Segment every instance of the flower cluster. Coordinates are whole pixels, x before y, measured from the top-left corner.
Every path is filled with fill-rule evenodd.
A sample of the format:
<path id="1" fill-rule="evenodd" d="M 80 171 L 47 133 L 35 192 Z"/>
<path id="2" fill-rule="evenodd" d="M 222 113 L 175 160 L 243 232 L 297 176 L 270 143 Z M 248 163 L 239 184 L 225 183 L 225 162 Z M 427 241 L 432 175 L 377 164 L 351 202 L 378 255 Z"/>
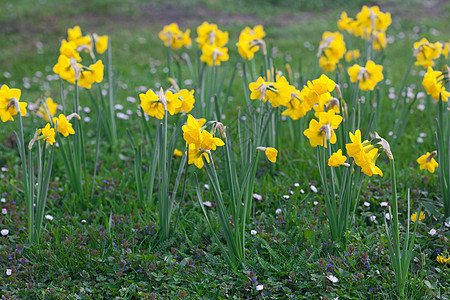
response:
<path id="1" fill-rule="evenodd" d="M 355 19 L 348 17 L 347 13 L 343 12 L 340 19 L 337 23 L 339 30 L 348 32 L 349 34 L 360 37 L 367 40 L 373 39 L 373 48 L 379 51 L 386 47 L 386 31 L 392 21 L 390 13 L 385 13 L 381 12 L 378 6 L 367 7 L 369 6 L 363 6 L 360 12 L 357 14 Z"/>
<path id="2" fill-rule="evenodd" d="M 77 79 L 79 86 L 89 89 L 94 82 L 100 83 L 103 79 L 104 67 L 102 61 L 99 60 L 87 67 L 79 63 L 82 59 L 79 53 L 87 51 L 93 59 L 95 58 L 93 49 L 95 48 L 96 52 L 100 54 L 106 51 L 108 44 L 108 36 L 98 36 L 97 34 L 93 34 L 92 38 L 89 36 L 83 36 L 79 26 L 75 26 L 74 28 L 68 28 L 68 39 L 62 41 L 59 58 L 57 64 L 53 67 L 53 71 L 63 79 L 73 84 L 74 84 Z"/>
<path id="3" fill-rule="evenodd" d="M 359 88 L 366 91 L 369 90 L 373 90 L 378 82 L 384 78 L 382 72 L 383 66 L 375 64 L 373 61 L 369 60 L 364 67 L 357 64 L 354 65 L 348 69 L 348 73 L 350 77 L 350 81 L 354 83 L 359 82 Z"/>
<path id="4" fill-rule="evenodd" d="M 262 25 L 258 25 L 253 28 L 247 27 L 243 30 L 242 30 L 240 34 L 238 43 L 236 45 L 238 49 L 239 54 L 245 59 L 252 60 L 254 56 L 254 54 L 258 51 L 261 46 L 264 55 L 266 52 L 266 47 L 264 42 L 262 39 L 266 36 L 264 29 Z"/>
<path id="5" fill-rule="evenodd" d="M 443 73 L 439 71 L 435 71 L 429 66 L 427 72 L 424 76 L 422 83 L 428 95 L 432 95 L 430 96 L 437 101 L 441 100 L 447 102 L 450 96 L 450 92 L 446 91 L 445 86 L 446 80 Z"/>
<path id="6" fill-rule="evenodd" d="M 228 32 L 224 32 L 218 29 L 217 24 L 210 24 L 207 22 L 205 22 L 197 28 L 197 32 L 198 36 L 196 40 L 198 43 L 199 47 L 202 51 L 202 56 L 201 54 L 200 60 L 206 63 L 211 66 L 214 65 L 219 65 L 223 61 L 227 61 L 229 58 L 228 52 L 228 48 L 224 47 L 228 41 Z"/>
<path id="7" fill-rule="evenodd" d="M 210 160 L 208 155 L 211 150 L 216 150 L 216 146 L 223 146 L 224 142 L 219 138 L 214 137 L 211 133 L 206 130 L 204 130 L 206 121 L 205 119 L 196 120 L 192 115 L 188 115 L 187 124 L 182 126 L 183 134 L 184 139 L 188 148 L 188 164 L 195 164 L 196 168 L 202 169 L 204 165 L 203 156 L 209 164 Z"/>
<path id="8" fill-rule="evenodd" d="M 321 42 L 320 42 L 318 51 L 317 56 L 320 57 L 319 61 L 319 65 L 323 70 L 327 71 L 331 71 L 335 70 L 337 64 L 346 52 L 346 48 L 343 35 L 338 32 L 331 32 L 327 31 L 323 33 Z"/>
<path id="9" fill-rule="evenodd" d="M 176 50 L 182 47 L 190 47 L 192 43 L 190 36 L 190 30 L 188 29 L 184 32 L 181 31 L 176 23 L 169 24 L 171 25 L 164 26 L 163 30 L 159 32 L 158 36 L 164 43 L 165 47 L 171 47 Z"/>
<path id="10" fill-rule="evenodd" d="M 421 211 L 419 216 L 418 218 L 418 213 L 416 212 L 411 215 L 411 218 L 412 222 L 416 223 L 417 221 L 417 217 L 419 222 L 425 219 L 425 213 Z"/>
<path id="11" fill-rule="evenodd" d="M 146 114 L 147 114 L 158 119 L 163 119 L 166 110 L 172 115 L 182 112 L 185 113 L 189 113 L 193 109 L 195 101 L 193 94 L 194 94 L 194 90 L 189 91 L 185 89 L 179 91 L 175 93 L 168 89 L 165 93 L 162 89 L 156 93 L 150 89 L 145 93 L 139 94 L 141 102 L 140 105 Z"/>
<path id="12" fill-rule="evenodd" d="M 11 89 L 6 85 L 2 85 L 0 92 L 0 117 L 3 122 L 12 121 L 14 120 L 13 116 L 17 115 L 19 109 L 22 116 L 25 116 L 27 112 L 26 108 L 28 104 L 24 102 L 19 102 L 21 94 L 21 90 L 13 88 Z"/>

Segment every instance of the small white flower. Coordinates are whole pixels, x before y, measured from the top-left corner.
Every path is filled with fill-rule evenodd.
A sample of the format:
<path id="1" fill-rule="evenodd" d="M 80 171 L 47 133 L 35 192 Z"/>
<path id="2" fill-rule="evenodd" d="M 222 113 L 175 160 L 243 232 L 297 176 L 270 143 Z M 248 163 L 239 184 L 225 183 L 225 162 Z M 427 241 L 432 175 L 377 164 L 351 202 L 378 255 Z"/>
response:
<path id="1" fill-rule="evenodd" d="M 91 119 L 90 117 L 84 117 L 83 121 L 84 120 L 87 124 L 88 123 L 92 120 Z"/>
<path id="2" fill-rule="evenodd" d="M 431 236 L 433 236 L 437 234 L 437 230 L 433 228 L 428 232 Z"/>
<path id="3" fill-rule="evenodd" d="M 279 209 L 276 209 L 275 213 L 277 214 L 281 214 L 282 211 L 281 208 L 277 208 Z"/>
<path id="4" fill-rule="evenodd" d="M 252 230 L 250 231 L 251 235 L 256 235 L 257 233 L 257 231 L 256 230 Z"/>
<path id="5" fill-rule="evenodd" d="M 366 201 L 364 202 L 364 206 L 369 207 L 370 207 L 370 203 Z"/>
<path id="6" fill-rule="evenodd" d="M 115 104 L 114 107 L 115 110 L 122 110 L 123 109 L 123 105 L 121 104 Z"/>
<path id="7" fill-rule="evenodd" d="M 256 288 L 257 291 L 260 291 L 264 289 L 264 286 L 262 285 L 257 285 Z"/>
<path id="8" fill-rule="evenodd" d="M 131 103 L 135 103 L 136 102 L 136 98 L 129 96 L 126 98 L 127 101 Z"/>
<path id="9" fill-rule="evenodd" d="M 283 195 L 283 198 L 287 200 L 291 197 L 288 195 Z"/>
<path id="10" fill-rule="evenodd" d="M 300 192 L 302 194 L 304 194 L 305 193 L 303 189 L 301 189 Z"/>
<path id="11" fill-rule="evenodd" d="M 445 227 L 450 227 L 450 221 L 448 222 L 446 222 L 444 223 Z"/>
<path id="12" fill-rule="evenodd" d="M 388 203 L 386 202 L 381 202 L 380 205 L 382 207 L 387 207 L 388 205 Z"/>
<path id="13" fill-rule="evenodd" d="M 210 188 L 208 184 L 205 184 L 204 187 L 204 189 L 209 190 L 209 188 Z"/>
<path id="14" fill-rule="evenodd" d="M 209 201 L 205 201 L 204 203 L 203 201 L 203 205 L 208 207 L 212 207 L 212 203 Z"/>
<path id="15" fill-rule="evenodd" d="M 291 190 L 289 191 L 290 195 L 294 195 L 294 192 Z"/>
<path id="16" fill-rule="evenodd" d="M 315 206 L 318 205 L 318 201 L 314 201 L 313 203 Z"/>
<path id="17" fill-rule="evenodd" d="M 86 113 L 90 113 L 91 111 L 92 110 L 88 107 L 84 107 L 83 111 Z"/>
<path id="18" fill-rule="evenodd" d="M 4 167 L 2 167 L 1 170 L 3 172 L 7 172 L 8 170 L 8 168 Z"/>
<path id="19" fill-rule="evenodd" d="M 53 216 L 49 215 L 45 215 L 45 219 L 50 220 L 48 221 L 52 221 L 54 219 Z"/>
<path id="20" fill-rule="evenodd" d="M 391 219 L 392 215 L 388 213 L 386 213 L 385 216 L 386 219 L 389 220 Z"/>
<path id="21" fill-rule="evenodd" d="M 121 112 L 119 112 L 116 114 L 118 119 L 124 120 L 128 120 L 129 118 L 130 117 L 126 114 Z"/>
<path id="22" fill-rule="evenodd" d="M 88 222 L 84 219 L 80 221 L 82 222 L 80 223 L 84 223 Z"/>
<path id="23" fill-rule="evenodd" d="M 258 201 L 262 201 L 263 197 L 260 195 L 256 193 L 254 193 L 253 196 L 254 199 Z"/>
<path id="24" fill-rule="evenodd" d="M 7 269 L 6 271 L 6 275 L 9 276 L 12 274 L 12 270 L 11 269 Z"/>
<path id="25" fill-rule="evenodd" d="M 422 137 L 418 137 L 416 140 L 417 143 L 420 144 L 424 142 L 424 139 Z"/>
<path id="26" fill-rule="evenodd" d="M 376 218 L 376 216 L 370 216 L 370 218 L 369 218 L 371 222 L 375 222 Z"/>
<path id="27" fill-rule="evenodd" d="M 296 187 L 299 187 L 301 185 L 298 183 L 294 183 L 295 188 Z"/>
<path id="28" fill-rule="evenodd" d="M 6 199 L 5 198 L 1 198 L 0 202 L 2 203 L 6 203 Z"/>
<path id="29" fill-rule="evenodd" d="M 5 208 L 2 209 L 2 214 L 5 215 L 7 214 L 7 209 Z"/>
<path id="30" fill-rule="evenodd" d="M 8 235 L 9 234 L 9 230 L 8 229 L 4 229 L 0 231 L 1 235 L 4 236 Z"/>
<path id="31" fill-rule="evenodd" d="M 310 186 L 311 191 L 314 191 L 312 192 L 316 193 L 318 192 L 317 188 L 313 185 Z"/>
<path id="32" fill-rule="evenodd" d="M 338 282 L 338 278 L 332 275 L 329 275 L 325 277 L 332 282 L 333 283 L 334 283 Z"/>

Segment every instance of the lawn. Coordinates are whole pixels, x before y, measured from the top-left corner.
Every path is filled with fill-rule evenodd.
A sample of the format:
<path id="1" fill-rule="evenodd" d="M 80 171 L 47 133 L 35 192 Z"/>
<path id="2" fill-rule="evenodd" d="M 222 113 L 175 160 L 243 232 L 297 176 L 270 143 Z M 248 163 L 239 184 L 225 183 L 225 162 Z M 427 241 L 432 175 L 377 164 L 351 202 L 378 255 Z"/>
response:
<path id="1" fill-rule="evenodd" d="M 450 4 L 443 0 L 415 1 L 264 1 L 233 0 L 229 2 L 208 0 L 156 1 L 130 0 L 1 1 L 0 116 L 4 119 L 0 127 L 0 209 L 0 295 L 5 299 L 417 299 L 449 299 L 450 289 L 449 110 L 444 98 L 449 88 L 448 29 L 450 25 Z M 339 30 L 337 23 L 344 11 L 354 19 L 364 5 L 380 7 L 374 33 L 361 38 L 354 29 Z M 158 34 L 164 27 L 175 22 L 183 32 L 189 28 L 192 45 L 175 49 L 165 46 Z M 61 41 L 77 35 L 71 29 L 78 25 L 88 41 L 97 40 L 95 47 L 71 48 L 71 54 L 60 60 Z M 244 59 L 236 44 L 244 39 L 239 34 L 247 25 L 254 29 L 243 49 L 254 53 L 254 59 Z M 49 96 L 58 106 L 52 117 L 72 115 L 67 119 L 49 120 L 43 104 Z M 27 103 L 27 115 L 19 117 L 11 98 L 19 98 L 17 92 L 6 93 L 6 89 L 21 89 L 19 103 Z M 198 27 L 205 22 L 217 24 L 217 28 L 205 30 L 204 43 L 197 43 Z M 68 57 L 80 54 L 81 78 L 75 83 L 76 64 L 71 67 Z M 343 160 L 334 167 L 328 165 L 328 158 L 340 149 Z M 361 57 L 347 61 L 343 55 L 347 49 L 359 49 Z M 376 35 L 386 34 L 386 45 L 376 52 Z M 378 68 L 365 63 L 369 60 L 382 67 L 382 78 L 375 79 Z M 223 61 L 218 66 L 209 66 L 204 57 Z M 224 32 L 228 33 L 227 45 L 218 45 Z M 419 166 L 430 166 L 436 160 L 440 165 L 431 171 Z M 389 11 L 390 19 L 385 29 L 382 17 Z M 191 90 L 195 99 L 192 111 L 189 103 Z M 257 25 L 262 25 L 265 35 L 258 35 Z M 361 86 L 363 82 L 373 84 L 372 89 Z M 108 44 L 97 38 L 107 35 Z M 331 39 L 322 35 L 329 30 Z"/>

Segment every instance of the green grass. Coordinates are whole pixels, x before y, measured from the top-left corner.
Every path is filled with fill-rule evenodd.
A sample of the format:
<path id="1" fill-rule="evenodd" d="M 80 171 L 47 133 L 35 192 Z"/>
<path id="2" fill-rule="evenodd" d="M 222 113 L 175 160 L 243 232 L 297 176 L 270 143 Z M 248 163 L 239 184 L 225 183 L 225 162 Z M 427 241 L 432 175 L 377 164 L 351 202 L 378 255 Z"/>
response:
<path id="1" fill-rule="evenodd" d="M 117 120 L 119 140 L 117 147 L 110 147 L 102 137 L 94 200 L 82 209 L 72 193 L 61 159 L 55 160 L 46 211 L 54 220 L 46 220 L 42 242 L 38 245 L 27 245 L 25 206 L 21 189 L 20 158 L 10 134 L 18 127 L 13 121 L 0 125 L 0 165 L 9 170 L 0 172 L 0 192 L 5 200 L 0 206 L 7 209 L 7 214 L 0 217 L 0 229 L 9 229 L 9 235 L 0 237 L 0 295 L 5 298 L 34 299 L 112 299 L 183 299 L 286 299 L 290 298 L 395 299 L 395 289 L 383 224 L 385 210 L 379 204 L 390 199 L 389 164 L 383 155 L 378 163 L 386 176 L 366 178 L 352 230 L 348 234 L 348 249 L 336 249 L 331 243 L 322 190 L 316 165 L 316 154 L 300 131 L 289 132 L 288 122 L 282 122 L 278 163 L 273 167 L 263 158 L 258 168 L 255 192 L 263 196 L 263 201 L 256 201 L 248 227 L 246 261 L 236 274 L 227 265 L 204 220 L 192 179 L 186 187 L 186 197 L 182 200 L 178 228 L 172 239 L 158 244 L 157 209 L 148 210 L 138 199 L 133 168 L 134 152 L 125 133 L 128 128 L 139 143 L 145 139 L 136 113 L 142 88 L 168 87 L 166 68 L 166 50 L 157 35 L 163 26 L 176 21 L 183 28 L 191 28 L 191 38 L 196 36 L 195 28 L 205 20 L 216 23 L 230 32 L 228 77 L 239 58 L 235 45 L 242 27 L 264 24 L 267 35 L 265 39 L 277 68 L 283 70 L 286 58 L 304 81 L 314 79 L 322 73 L 314 74 L 315 56 L 323 31 L 337 31 L 336 21 L 343 10 L 354 16 L 366 1 L 337 1 L 331 5 L 325 1 L 262 1 L 257 7 L 250 1 L 223 2 L 207 0 L 181 1 L 162 4 L 156 1 L 93 1 L 18 0 L 0 2 L 0 36 L 1 44 L 0 67 L 0 84 L 22 89 L 22 101 L 33 102 L 44 95 L 60 101 L 60 80 L 47 80 L 58 57 L 61 38 L 66 38 L 66 29 L 79 24 L 84 32 L 107 34 L 111 40 L 114 66 L 119 76 L 120 86 L 117 102 L 133 112 L 129 120 Z M 419 171 L 415 160 L 425 152 L 434 150 L 434 123 L 427 110 L 419 111 L 416 102 L 403 134 L 393 150 L 397 162 L 400 220 L 407 220 L 406 191 L 410 188 L 414 208 L 423 202 L 428 216 L 419 226 L 414 257 L 406 290 L 411 299 L 438 298 L 449 293 L 450 268 L 436 263 L 437 252 L 449 251 L 449 232 L 438 209 L 440 193 L 438 175 Z M 395 123 L 390 114 L 389 86 L 397 93 L 411 56 L 413 42 L 424 36 L 432 41 L 448 40 L 450 6 L 443 1 L 435 1 L 435 8 L 423 8 L 423 2 L 378 1 L 382 11 L 390 11 L 394 19 L 387 35 L 395 38 L 385 51 L 384 76 L 392 82 L 382 93 L 382 106 L 378 128 L 380 135 L 387 138 Z M 236 142 L 237 110 L 247 113 L 241 77 L 236 75 L 223 123 L 229 127 Z M 87 161 L 94 162 L 96 117 L 87 92 L 80 92 L 81 107 L 91 107 L 91 111 L 81 115 L 92 119 L 85 127 Z M 44 124 L 40 118 L 31 115 L 25 119 L 27 137 L 31 138 L 35 128 Z M 407 85 L 415 84 L 414 92 L 422 91 L 420 69 L 414 66 Z M 223 242 L 215 207 L 207 210 L 214 228 Z M 194 59 L 198 51 L 195 42 L 190 50 L 175 51 L 179 55 L 185 51 Z M 213 194 L 204 188 L 204 201 L 214 202 Z M 204 172 L 195 170 L 202 185 L 208 182 Z M 263 67 L 263 58 L 257 53 L 256 69 Z M 325 277 L 332 273 L 340 280 L 333 284 Z M 421 132 L 426 133 L 423 144 L 415 142 Z M 183 64 L 183 79 L 191 79 L 184 63 Z M 428 233 L 433 227 L 439 232 L 434 237 Z M 319 189 L 318 194 L 311 191 L 311 184 Z M 136 103 L 128 102 L 126 97 L 135 97 Z M 6 269 L 12 269 L 12 276 L 5 276 Z M 93 163 L 88 165 L 89 174 L 93 173 Z M 257 285 L 265 285 L 262 291 L 255 290 Z M 73 97 L 73 92 L 68 92 L 67 101 Z M 370 216 L 376 216 L 376 222 L 370 222 Z M 156 122 L 150 120 L 151 128 L 156 127 Z M 174 178 L 179 161 L 175 161 Z M 178 148 L 184 147 L 180 137 Z M 216 158 L 220 169 L 220 153 Z"/>

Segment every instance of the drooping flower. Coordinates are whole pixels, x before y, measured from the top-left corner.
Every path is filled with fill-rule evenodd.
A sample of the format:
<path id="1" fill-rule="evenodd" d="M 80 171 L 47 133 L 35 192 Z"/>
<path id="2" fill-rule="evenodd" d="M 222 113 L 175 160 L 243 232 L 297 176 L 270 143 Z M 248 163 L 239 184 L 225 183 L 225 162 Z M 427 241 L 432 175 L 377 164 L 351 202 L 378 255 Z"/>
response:
<path id="1" fill-rule="evenodd" d="M 354 134 L 350 133 L 349 134 L 352 143 L 347 143 L 346 146 L 347 154 L 352 157 L 357 165 L 361 167 L 361 171 L 369 176 L 376 175 L 384 176 L 382 172 L 376 165 L 376 161 L 380 154 L 380 150 L 378 150 L 379 145 L 375 145 L 371 142 L 367 140 L 361 143 L 361 133 L 359 129 Z"/>
<path id="2" fill-rule="evenodd" d="M 422 83 L 426 90 L 428 95 L 432 95 L 430 96 L 437 101 L 441 100 L 447 102 L 450 96 L 450 92 L 446 91 L 444 81 L 443 79 L 444 77 L 443 73 L 439 71 L 435 71 L 429 66 L 427 72 L 424 76 Z"/>
<path id="3" fill-rule="evenodd" d="M 73 128 L 71 123 L 69 122 L 64 114 L 60 114 L 57 119 L 55 116 L 52 120 L 56 127 L 58 132 L 62 134 L 65 138 L 66 137 L 70 134 L 75 134 L 75 132 Z"/>
<path id="4" fill-rule="evenodd" d="M 357 64 L 354 65 L 347 70 L 350 76 L 350 81 L 355 83 L 359 81 L 359 88 L 362 90 L 373 90 L 377 83 L 384 78 L 382 72 L 384 66 L 376 65 L 373 61 L 369 60 L 364 67 L 360 66 Z"/>
<path id="5" fill-rule="evenodd" d="M 52 117 L 55 115 L 57 110 L 58 104 L 54 103 L 52 99 L 53 98 L 48 97 L 45 102 L 45 105 L 41 105 L 38 110 L 37 114 L 41 117 L 48 122 L 49 120 L 49 114 L 51 118 Z"/>
<path id="6" fill-rule="evenodd" d="M 277 159 L 278 150 L 272 147 L 257 147 L 257 150 L 264 151 L 265 154 L 267 158 L 270 162 L 275 163 Z"/>
<path id="7" fill-rule="evenodd" d="M 12 99 L 16 99 L 20 110 L 21 116 L 25 116 L 27 112 L 26 108 L 28 103 L 23 102 L 19 102 L 21 95 L 21 90 L 14 88 L 10 89 L 5 83 L 0 90 L 0 117 L 3 122 L 12 121 L 15 119 L 12 117 L 18 114 L 18 112 L 16 107 L 16 103 L 13 103 Z"/>
<path id="8" fill-rule="evenodd" d="M 427 169 L 430 173 L 434 173 L 435 172 L 435 168 L 439 166 L 439 165 L 435 160 L 434 158 L 438 152 L 434 151 L 431 153 L 427 152 L 427 153 L 418 158 L 417 161 L 420 165 L 420 170 Z"/>
<path id="9" fill-rule="evenodd" d="M 176 157 L 181 157 L 183 156 L 183 152 L 178 149 L 174 149 L 174 151 L 173 156 Z"/>
<path id="10" fill-rule="evenodd" d="M 411 220 L 415 223 L 417 220 L 417 214 L 418 216 L 417 212 L 413 213 L 411 216 Z M 423 211 L 421 211 L 419 217 L 419 222 L 425 219 L 425 215 Z"/>
<path id="11" fill-rule="evenodd" d="M 188 29 L 184 32 L 181 31 L 176 23 L 171 23 L 170 25 L 164 26 L 163 31 L 159 32 L 158 36 L 164 43 L 165 47 L 171 47 L 176 50 L 182 47 L 191 47 L 192 42 L 189 36 L 191 31 Z"/>
<path id="12" fill-rule="evenodd" d="M 328 160 L 328 166 L 333 167 L 337 167 L 345 163 L 347 157 L 342 155 L 342 151 L 340 148 L 338 151 L 332 154 Z"/>
<path id="13" fill-rule="evenodd" d="M 107 50 L 108 46 L 108 36 L 106 35 L 100 36 L 95 33 L 94 32 L 93 36 L 95 47 L 97 53 L 102 54 Z M 91 48 L 93 48 L 92 41 L 91 43 Z"/>

